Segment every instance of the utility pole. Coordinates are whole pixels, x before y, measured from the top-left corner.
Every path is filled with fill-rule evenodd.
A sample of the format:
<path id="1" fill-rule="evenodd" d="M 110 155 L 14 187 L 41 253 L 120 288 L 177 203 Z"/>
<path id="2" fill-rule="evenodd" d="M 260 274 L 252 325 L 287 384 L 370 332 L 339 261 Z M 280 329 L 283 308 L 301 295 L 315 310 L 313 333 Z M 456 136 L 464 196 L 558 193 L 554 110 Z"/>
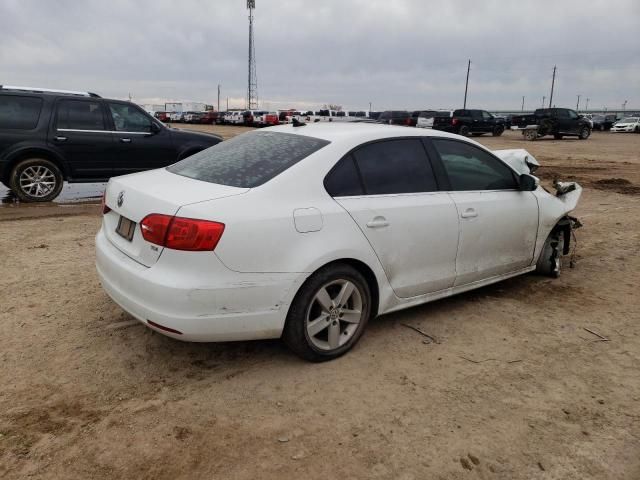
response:
<path id="1" fill-rule="evenodd" d="M 218 84 L 217 89 L 217 107 L 218 113 L 220 110 L 220 92 L 221 86 L 222 85 Z"/>
<path id="2" fill-rule="evenodd" d="M 468 67 L 466 77 L 465 92 L 464 97 L 464 101 L 463 108 L 466 109 L 467 98 L 468 88 L 469 76 L 471 61 L 469 58 L 468 63 Z"/>
<path id="3" fill-rule="evenodd" d="M 590 99 L 587 96 L 585 109 L 586 113 L 588 111 L 588 107 Z"/>
<path id="4" fill-rule="evenodd" d="M 369 112 L 373 111 L 372 110 L 372 102 L 369 102 Z"/>
<path id="5" fill-rule="evenodd" d="M 544 108 L 546 96 L 543 96 L 542 99 L 542 108 Z"/>
<path id="6" fill-rule="evenodd" d="M 628 101 L 629 100 L 625 100 L 623 104 L 622 103 L 623 111 L 623 115 L 625 114 L 626 110 L 626 105 Z"/>
<path id="7" fill-rule="evenodd" d="M 552 106 L 552 104 L 554 88 L 556 73 L 556 67 L 555 64 L 553 70 L 552 83 L 550 96 L 549 103 L 549 108 L 553 107 Z"/>
<path id="8" fill-rule="evenodd" d="M 226 109 L 228 112 L 229 108 L 229 98 L 227 95 L 226 100 Z"/>
<path id="9" fill-rule="evenodd" d="M 523 113 L 524 109 L 525 96 L 522 97 L 522 103 L 521 110 Z"/>
<path id="10" fill-rule="evenodd" d="M 579 104 L 581 95 L 578 94 L 577 97 L 577 99 L 576 112 L 579 112 Z"/>
<path id="11" fill-rule="evenodd" d="M 253 16 L 253 11 L 255 8 L 255 0 L 247 0 L 247 8 L 249 11 L 249 41 L 248 64 L 248 79 L 247 102 L 247 109 L 251 110 L 259 108 L 258 107 L 257 76 L 256 71 L 255 46 L 254 47 Z"/>

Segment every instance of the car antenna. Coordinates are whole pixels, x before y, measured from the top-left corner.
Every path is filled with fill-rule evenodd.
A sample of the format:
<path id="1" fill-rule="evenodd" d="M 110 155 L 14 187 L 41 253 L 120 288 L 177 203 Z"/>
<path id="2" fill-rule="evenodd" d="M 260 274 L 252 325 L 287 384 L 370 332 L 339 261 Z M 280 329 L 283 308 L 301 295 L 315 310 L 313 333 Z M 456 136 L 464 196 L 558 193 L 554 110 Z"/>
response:
<path id="1" fill-rule="evenodd" d="M 300 122 L 297 118 L 293 118 L 292 121 L 292 126 L 295 127 L 299 127 L 304 126 L 307 124 L 303 122 Z"/>

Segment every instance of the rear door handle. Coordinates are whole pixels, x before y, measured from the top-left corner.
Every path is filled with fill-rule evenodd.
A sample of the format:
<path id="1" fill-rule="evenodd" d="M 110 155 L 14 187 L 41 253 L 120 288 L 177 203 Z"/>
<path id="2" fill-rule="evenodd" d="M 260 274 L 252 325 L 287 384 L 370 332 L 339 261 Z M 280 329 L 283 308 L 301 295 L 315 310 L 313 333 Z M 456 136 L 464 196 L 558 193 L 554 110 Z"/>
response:
<path id="1" fill-rule="evenodd" d="M 120 141 L 123 143 L 131 143 L 131 138 L 120 138 Z"/>
<path id="2" fill-rule="evenodd" d="M 463 212 L 461 214 L 461 218 L 473 218 L 478 216 L 478 214 L 476 210 L 472 208 L 468 208 Z"/>
<path id="3" fill-rule="evenodd" d="M 54 140 L 60 142 L 65 142 L 67 139 L 67 137 L 61 136 L 56 136 L 55 135 Z"/>
<path id="4" fill-rule="evenodd" d="M 389 222 L 384 217 L 378 216 L 373 219 L 373 220 L 370 221 L 365 225 L 369 228 L 381 228 L 389 226 Z"/>

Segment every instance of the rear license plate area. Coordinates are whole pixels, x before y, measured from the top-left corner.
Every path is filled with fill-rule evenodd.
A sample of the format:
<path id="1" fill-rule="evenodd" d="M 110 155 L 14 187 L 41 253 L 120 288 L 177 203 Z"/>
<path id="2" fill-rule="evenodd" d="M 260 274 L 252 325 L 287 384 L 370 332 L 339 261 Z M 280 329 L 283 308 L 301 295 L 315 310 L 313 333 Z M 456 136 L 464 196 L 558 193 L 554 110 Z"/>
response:
<path id="1" fill-rule="evenodd" d="M 116 230 L 116 233 L 128 241 L 132 241 L 136 225 L 136 223 L 123 216 L 120 216 Z"/>

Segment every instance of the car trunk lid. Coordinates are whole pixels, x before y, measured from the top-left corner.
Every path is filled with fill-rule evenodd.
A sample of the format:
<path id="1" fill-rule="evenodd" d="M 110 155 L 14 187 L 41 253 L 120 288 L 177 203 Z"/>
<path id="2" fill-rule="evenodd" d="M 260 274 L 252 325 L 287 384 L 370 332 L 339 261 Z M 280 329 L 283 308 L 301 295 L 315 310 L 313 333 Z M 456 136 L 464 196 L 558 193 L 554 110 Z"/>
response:
<path id="1" fill-rule="evenodd" d="M 250 189 L 216 184 L 197 180 L 171 173 L 164 168 L 146 172 L 111 178 L 105 193 L 105 203 L 111 210 L 103 217 L 103 228 L 106 236 L 111 243 L 126 255 L 145 266 L 149 267 L 156 263 L 162 252 L 164 247 L 148 242 L 143 238 L 140 223 L 146 216 L 153 213 L 175 216 L 182 206 L 245 193 Z"/>

